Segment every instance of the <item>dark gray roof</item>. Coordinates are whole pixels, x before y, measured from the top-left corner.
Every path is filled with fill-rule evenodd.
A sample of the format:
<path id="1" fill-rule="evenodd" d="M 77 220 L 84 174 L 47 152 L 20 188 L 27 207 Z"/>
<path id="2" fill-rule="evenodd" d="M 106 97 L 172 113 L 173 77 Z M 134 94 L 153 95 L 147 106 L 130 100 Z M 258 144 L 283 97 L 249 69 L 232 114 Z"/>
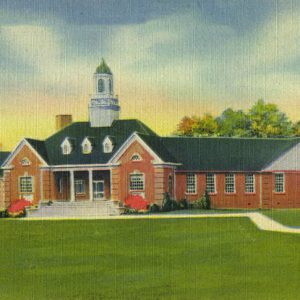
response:
<path id="1" fill-rule="evenodd" d="M 161 139 L 162 144 L 178 162 L 183 163 L 178 169 L 187 170 L 212 171 L 257 171 L 261 170 L 285 152 L 290 149 L 295 145 L 300 142 L 299 138 L 264 139 L 258 138 L 220 138 L 202 137 L 198 138 L 180 137 L 166 137 Z"/>
<path id="2" fill-rule="evenodd" d="M 300 142 L 300 138 L 281 138 L 273 139 L 269 138 L 265 139 L 259 138 L 223 138 L 219 137 L 215 138 L 209 137 L 160 137 L 143 123 L 137 120 L 115 120 L 111 127 L 90 127 L 89 122 L 79 122 L 73 123 L 48 138 L 44 141 L 30 139 L 26 139 L 32 146 L 44 159 L 49 165 L 84 164 L 105 164 L 120 148 L 132 133 L 136 132 L 140 137 L 164 162 L 177 163 L 179 170 L 194 171 L 259 171 L 263 169 L 274 160 Z M 71 138 L 74 148 L 70 155 L 62 155 L 61 145 L 66 137 Z M 82 154 L 81 142 L 88 136 L 93 142 L 93 151 L 89 154 Z M 102 143 L 107 135 L 114 141 L 114 148 L 112 153 L 104 153 Z"/>
<path id="3" fill-rule="evenodd" d="M 111 127 L 90 127 L 89 122 L 76 122 L 63 129 L 47 139 L 44 143 L 44 147 L 46 148 L 46 153 L 45 158 L 49 164 L 54 165 L 77 164 L 102 164 L 107 162 L 116 152 L 129 137 L 134 132 L 138 132 L 147 135 L 157 135 L 153 131 L 140 121 L 136 120 L 115 120 Z M 70 155 L 63 155 L 60 146 L 63 141 L 66 137 L 71 138 L 74 144 L 74 148 Z M 93 151 L 89 154 L 83 154 L 82 151 L 81 144 L 85 137 L 89 137 L 93 139 Z M 113 141 L 115 145 L 112 153 L 104 153 L 102 144 L 106 136 L 109 136 Z M 44 149 L 41 144 L 39 148 Z"/>
<path id="4" fill-rule="evenodd" d="M 0 177 L 4 176 L 3 175 L 3 169 L 1 169 L 1 166 L 8 156 L 9 156 L 10 152 L 0 151 Z"/>

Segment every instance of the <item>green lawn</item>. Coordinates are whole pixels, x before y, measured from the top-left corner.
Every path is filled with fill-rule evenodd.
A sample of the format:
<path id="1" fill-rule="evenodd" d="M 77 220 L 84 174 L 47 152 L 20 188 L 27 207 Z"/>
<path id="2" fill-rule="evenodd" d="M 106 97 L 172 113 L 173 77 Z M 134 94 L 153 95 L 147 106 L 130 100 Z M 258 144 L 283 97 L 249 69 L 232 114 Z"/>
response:
<path id="1" fill-rule="evenodd" d="M 300 209 L 276 209 L 274 210 L 263 210 L 262 213 L 285 225 L 292 226 L 300 226 Z"/>
<path id="2" fill-rule="evenodd" d="M 1 243 L 0 248 L 0 299 L 178 299 L 299 299 L 300 291 L 300 235 L 260 232 L 247 218 L 236 218 L 226 219 L 209 218 L 205 219 L 174 219 L 69 221 L 36 221 L 0 220 Z"/>

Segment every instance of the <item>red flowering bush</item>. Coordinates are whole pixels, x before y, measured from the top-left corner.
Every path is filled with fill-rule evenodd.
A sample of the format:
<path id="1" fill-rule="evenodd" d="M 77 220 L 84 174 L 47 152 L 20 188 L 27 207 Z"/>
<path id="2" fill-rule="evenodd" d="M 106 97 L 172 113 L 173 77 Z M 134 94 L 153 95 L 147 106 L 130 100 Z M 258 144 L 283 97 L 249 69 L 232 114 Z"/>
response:
<path id="1" fill-rule="evenodd" d="M 143 210 L 147 210 L 149 204 L 150 203 L 141 196 L 139 195 L 130 195 L 126 198 L 125 203 L 125 205 L 130 208 L 139 211 Z"/>
<path id="2" fill-rule="evenodd" d="M 25 214 L 25 208 L 31 206 L 32 204 L 32 202 L 22 198 L 23 199 L 18 199 L 12 203 L 9 207 L 7 211 L 8 211 L 9 216 L 14 217 L 24 216 Z"/>

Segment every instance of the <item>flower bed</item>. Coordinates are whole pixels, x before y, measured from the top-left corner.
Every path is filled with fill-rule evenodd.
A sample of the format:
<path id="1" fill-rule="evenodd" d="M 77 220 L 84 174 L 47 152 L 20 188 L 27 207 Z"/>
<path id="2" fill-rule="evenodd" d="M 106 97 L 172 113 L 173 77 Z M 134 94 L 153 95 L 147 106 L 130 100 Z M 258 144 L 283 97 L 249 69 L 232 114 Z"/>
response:
<path id="1" fill-rule="evenodd" d="M 32 206 L 32 202 L 25 199 L 18 199 L 12 203 L 7 210 L 9 216 L 12 217 L 20 217 L 25 216 L 26 211 L 25 210 L 26 207 L 28 207 Z"/>

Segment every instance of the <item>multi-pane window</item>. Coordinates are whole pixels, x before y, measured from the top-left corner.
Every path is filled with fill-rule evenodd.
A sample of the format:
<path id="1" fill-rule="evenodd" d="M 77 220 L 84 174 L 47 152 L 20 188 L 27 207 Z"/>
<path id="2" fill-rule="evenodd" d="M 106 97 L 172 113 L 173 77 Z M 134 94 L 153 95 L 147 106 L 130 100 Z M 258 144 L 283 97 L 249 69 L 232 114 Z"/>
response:
<path id="1" fill-rule="evenodd" d="M 248 193 L 254 193 L 255 191 L 255 175 L 253 174 L 246 174 L 245 177 L 245 192 Z"/>
<path id="2" fill-rule="evenodd" d="M 24 177 L 20 177 L 20 182 L 19 180 L 20 188 L 20 192 L 23 193 L 32 193 L 33 191 L 33 177 L 27 176 L 22 176 Z"/>
<path id="3" fill-rule="evenodd" d="M 206 174 L 206 191 L 209 193 L 216 193 L 216 178 L 215 174 L 211 173 L 207 173 L 209 174 Z"/>
<path id="4" fill-rule="evenodd" d="M 286 191 L 285 190 L 285 178 L 283 173 L 278 173 L 276 174 L 275 175 L 275 192 L 279 192 L 278 193 Z"/>
<path id="5" fill-rule="evenodd" d="M 75 193 L 78 194 L 84 194 L 85 192 L 85 181 L 83 180 L 75 180 Z"/>
<path id="6" fill-rule="evenodd" d="M 228 193 L 234 193 L 235 191 L 235 175 L 231 173 L 229 173 L 225 175 L 225 192 Z"/>
<path id="7" fill-rule="evenodd" d="M 144 178 L 144 174 L 138 173 L 136 174 L 130 174 L 130 180 L 129 185 L 130 191 L 142 191 L 144 190 L 145 182 Z"/>
<path id="8" fill-rule="evenodd" d="M 196 192 L 196 174 L 192 173 L 187 173 L 186 178 L 186 193 L 191 194 L 195 194 Z"/>

